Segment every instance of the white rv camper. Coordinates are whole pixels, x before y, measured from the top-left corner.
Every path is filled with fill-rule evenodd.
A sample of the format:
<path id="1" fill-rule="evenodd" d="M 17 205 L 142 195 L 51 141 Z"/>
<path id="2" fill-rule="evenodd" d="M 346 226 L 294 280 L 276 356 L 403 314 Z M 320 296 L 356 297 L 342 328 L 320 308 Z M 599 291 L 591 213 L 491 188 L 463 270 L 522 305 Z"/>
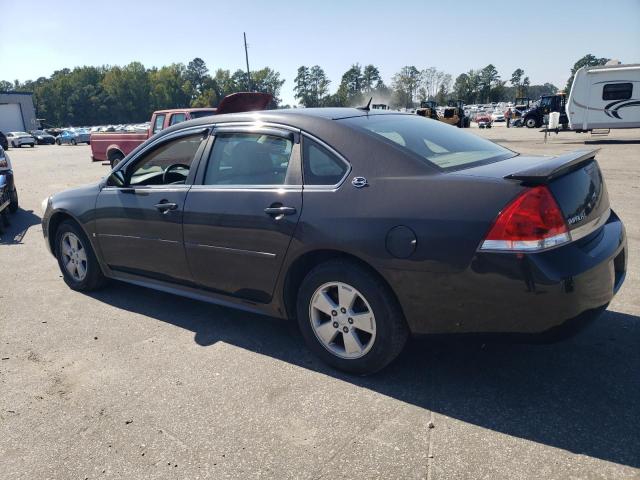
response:
<path id="1" fill-rule="evenodd" d="M 640 128 L 640 64 L 608 64 L 604 66 L 584 67 L 576 72 L 567 104 L 566 111 L 571 129 L 578 131 L 588 131 L 597 129 Z"/>

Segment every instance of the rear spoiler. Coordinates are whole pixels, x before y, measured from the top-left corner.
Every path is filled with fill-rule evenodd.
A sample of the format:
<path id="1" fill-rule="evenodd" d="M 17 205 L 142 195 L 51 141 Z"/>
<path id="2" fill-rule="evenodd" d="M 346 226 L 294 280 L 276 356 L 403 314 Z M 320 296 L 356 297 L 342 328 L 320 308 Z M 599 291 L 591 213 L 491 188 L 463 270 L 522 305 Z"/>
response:
<path id="1" fill-rule="evenodd" d="M 576 168 L 580 165 L 586 163 L 594 158 L 599 149 L 591 150 L 579 150 L 555 157 L 549 159 L 518 172 L 504 176 L 505 179 L 519 180 L 529 184 L 544 184 Z"/>
<path id="2" fill-rule="evenodd" d="M 226 96 L 222 99 L 216 110 L 216 114 L 221 114 L 245 112 L 263 110 L 267 107 L 273 98 L 271 94 L 255 92 L 238 92 Z"/>

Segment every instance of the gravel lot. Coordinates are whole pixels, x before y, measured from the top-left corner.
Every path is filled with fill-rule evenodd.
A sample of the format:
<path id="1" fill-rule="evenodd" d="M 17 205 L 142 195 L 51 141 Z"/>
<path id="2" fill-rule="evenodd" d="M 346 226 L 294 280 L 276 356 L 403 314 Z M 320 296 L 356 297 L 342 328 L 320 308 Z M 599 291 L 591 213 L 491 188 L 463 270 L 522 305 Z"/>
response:
<path id="1" fill-rule="evenodd" d="M 120 283 L 91 295 L 70 291 L 62 280 L 56 261 L 46 250 L 40 230 L 41 199 L 61 189 L 96 180 L 107 172 L 107 167 L 89 160 L 89 146 L 44 146 L 11 151 L 22 208 L 0 240 L 0 479 L 83 479 L 106 478 L 141 479 L 270 478 L 587 479 L 640 479 L 640 130 L 614 132 L 590 147 L 601 147 L 598 158 L 605 175 L 613 207 L 626 223 L 630 255 L 626 283 L 605 314 L 586 330 L 567 341 L 546 346 L 455 340 L 414 340 L 394 365 L 374 377 L 354 378 L 328 369 L 308 353 L 293 323 L 243 313 Z M 570 133 L 551 136 L 546 144 L 537 130 L 496 128 L 472 131 L 522 153 L 554 154 L 584 147 L 596 138 Z"/>

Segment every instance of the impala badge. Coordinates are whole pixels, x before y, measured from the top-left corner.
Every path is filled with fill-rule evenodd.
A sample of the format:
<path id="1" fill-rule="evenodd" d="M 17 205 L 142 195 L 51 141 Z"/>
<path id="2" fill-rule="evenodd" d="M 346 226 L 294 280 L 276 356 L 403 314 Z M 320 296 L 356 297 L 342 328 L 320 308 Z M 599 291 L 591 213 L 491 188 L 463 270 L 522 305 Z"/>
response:
<path id="1" fill-rule="evenodd" d="M 363 177 L 354 177 L 351 182 L 354 187 L 358 188 L 362 188 L 368 186 L 367 178 Z"/>

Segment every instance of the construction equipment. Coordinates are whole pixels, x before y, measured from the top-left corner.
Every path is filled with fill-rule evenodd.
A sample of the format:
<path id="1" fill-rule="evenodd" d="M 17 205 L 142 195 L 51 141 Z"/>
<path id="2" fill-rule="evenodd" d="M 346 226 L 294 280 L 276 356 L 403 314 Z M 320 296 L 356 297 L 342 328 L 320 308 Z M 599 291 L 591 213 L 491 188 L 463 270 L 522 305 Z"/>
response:
<path id="1" fill-rule="evenodd" d="M 436 120 L 440 120 L 437 113 L 436 109 L 437 105 L 435 101 L 425 100 L 427 101 L 421 101 L 420 108 L 416 109 L 416 114 L 425 117 L 430 118 Z"/>
<path id="2" fill-rule="evenodd" d="M 416 110 L 416 114 L 462 128 L 468 128 L 470 125 L 470 118 L 465 115 L 463 102 L 459 100 L 457 101 L 449 101 L 447 106 L 443 109 L 442 114 L 437 112 L 436 102 L 432 101 L 422 101 L 419 109 Z"/>

